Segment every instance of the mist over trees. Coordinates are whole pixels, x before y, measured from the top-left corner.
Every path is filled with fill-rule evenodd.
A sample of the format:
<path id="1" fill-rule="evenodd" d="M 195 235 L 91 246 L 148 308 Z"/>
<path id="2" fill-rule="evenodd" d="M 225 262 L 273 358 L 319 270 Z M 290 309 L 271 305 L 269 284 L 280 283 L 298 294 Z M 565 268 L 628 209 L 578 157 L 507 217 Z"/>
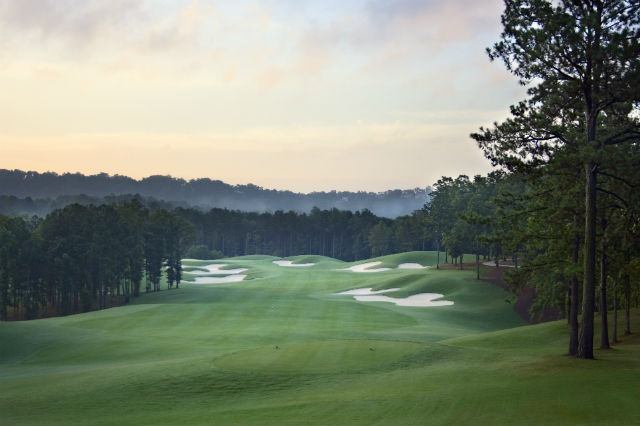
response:
<path id="1" fill-rule="evenodd" d="M 29 217 L 33 216 L 44 217 L 51 212 L 72 204 L 77 204 L 87 206 L 91 205 L 114 204 L 120 204 L 129 202 L 135 200 L 150 210 L 160 209 L 171 210 L 178 207 L 189 207 L 189 203 L 182 201 L 173 201 L 159 200 L 153 197 L 143 196 L 139 194 L 132 194 L 110 195 L 102 197 L 98 196 L 90 196 L 82 194 L 80 195 L 61 195 L 54 198 L 30 198 L 32 197 L 21 198 L 11 195 L 0 195 L 0 214 L 10 216 L 24 216 Z"/>
<path id="2" fill-rule="evenodd" d="M 367 209 L 379 216 L 392 218 L 408 214 L 422 207 L 428 199 L 430 187 L 405 190 L 391 190 L 379 193 L 339 191 L 302 193 L 266 189 L 252 184 L 244 185 L 230 185 L 218 180 L 211 180 L 206 178 L 189 180 L 157 175 L 138 180 L 126 176 L 102 174 L 86 176 L 79 173 L 58 174 L 51 172 L 41 173 L 30 171 L 0 169 L 0 213 L 7 214 L 23 213 L 44 215 L 53 209 L 76 202 L 85 204 L 86 198 L 106 203 L 123 201 L 108 198 L 127 195 L 128 199 L 134 198 L 156 200 L 177 205 L 199 207 L 205 210 L 215 207 L 254 212 L 285 210 L 309 213 L 313 207 L 356 211 Z"/>

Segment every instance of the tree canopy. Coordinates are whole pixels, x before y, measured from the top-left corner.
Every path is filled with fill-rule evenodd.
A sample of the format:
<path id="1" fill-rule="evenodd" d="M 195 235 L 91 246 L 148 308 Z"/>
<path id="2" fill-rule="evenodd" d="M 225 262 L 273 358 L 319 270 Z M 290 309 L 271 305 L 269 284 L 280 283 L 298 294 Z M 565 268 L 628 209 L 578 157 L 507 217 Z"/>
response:
<path id="1" fill-rule="evenodd" d="M 574 1 L 506 0 L 502 18 L 503 30 L 501 40 L 488 49 L 489 58 L 501 60 L 523 85 L 527 85 L 529 98 L 511 107 L 511 118 L 472 135 L 487 157 L 496 165 L 532 176 L 553 175 L 550 170 L 560 162 L 574 171 L 582 170 L 581 180 L 584 185 L 582 219 L 585 225 L 582 240 L 583 275 L 582 322 L 576 355 L 583 358 L 593 358 L 593 324 L 595 300 L 598 174 L 616 175 L 617 152 L 636 146 L 640 135 L 640 124 L 637 113 L 640 93 L 640 4 L 637 0 Z"/>

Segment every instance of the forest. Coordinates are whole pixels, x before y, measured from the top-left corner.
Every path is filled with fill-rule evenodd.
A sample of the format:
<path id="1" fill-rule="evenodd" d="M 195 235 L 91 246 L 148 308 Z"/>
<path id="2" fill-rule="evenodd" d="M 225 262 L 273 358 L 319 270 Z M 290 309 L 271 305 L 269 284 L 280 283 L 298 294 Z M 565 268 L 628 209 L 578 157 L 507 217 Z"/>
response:
<path id="1" fill-rule="evenodd" d="M 361 191 L 356 192 L 344 191 L 314 192 L 307 194 L 263 188 L 253 184 L 231 185 L 221 181 L 206 178 L 187 180 L 170 176 L 156 175 L 137 180 L 126 176 L 105 174 L 85 175 L 78 173 L 58 174 L 54 172 L 41 173 L 29 171 L 0 169 L 0 214 L 36 214 L 43 216 L 53 210 L 72 203 L 93 204 L 115 202 L 119 198 L 131 199 L 135 198 L 144 203 L 160 203 L 195 207 L 204 210 L 214 207 L 256 212 L 283 210 L 287 211 L 308 212 L 313 208 L 349 210 L 354 211 L 368 209 L 377 215 L 392 218 L 409 213 L 422 207 L 428 199 L 430 188 L 398 189 L 376 193 Z"/>
<path id="2" fill-rule="evenodd" d="M 127 302 L 132 297 L 138 296 L 142 285 L 146 291 L 158 291 L 162 273 L 166 272 L 170 288 L 179 286 L 182 272 L 181 261 L 183 257 L 206 259 L 254 254 L 267 254 L 284 257 L 300 254 L 319 254 L 350 261 L 402 251 L 429 249 L 431 245 L 421 225 L 421 211 L 393 220 L 376 216 L 368 210 L 360 212 L 312 209 L 309 214 L 293 212 L 257 213 L 214 208 L 207 212 L 191 208 L 177 208 L 170 211 L 160 208 L 148 209 L 135 199 L 121 204 L 84 205 L 72 204 L 52 212 L 44 218 L 19 216 L 0 216 L 0 318 L 33 318 L 43 315 L 63 315 L 103 308 Z"/>
<path id="3" fill-rule="evenodd" d="M 0 216 L 0 318 L 30 319 L 40 316 L 65 315 L 110 307 L 128 302 L 131 297 L 138 296 L 143 278 L 146 291 L 158 291 L 161 275 L 166 274 L 169 288 L 180 285 L 182 271 L 181 259 L 193 239 L 193 228 L 188 222 L 162 208 L 150 212 L 135 201 L 119 205 L 82 206 L 75 204 L 53 212 L 43 219 Z"/>
<path id="4" fill-rule="evenodd" d="M 527 88 L 527 98 L 510 107 L 510 118 L 471 134 L 487 159 L 508 172 L 521 175 L 528 190 L 520 197 L 512 197 L 504 207 L 514 211 L 505 217 L 526 217 L 513 223 L 512 249 L 525 248 L 525 267 L 515 275 L 548 287 L 548 294 L 569 292 L 570 355 L 585 359 L 594 359 L 595 308 L 599 308 L 602 323 L 601 348 L 609 348 L 607 317 L 609 278 L 613 278 L 614 290 L 620 280 L 628 303 L 629 281 L 638 259 L 638 177 L 640 129 L 640 4 L 636 1 L 537 2 L 516 0 L 506 2 L 501 19 L 503 29 L 500 40 L 486 50 L 490 59 L 500 61 L 519 83 Z M 599 301 L 595 298 L 598 280 L 600 284 Z"/>

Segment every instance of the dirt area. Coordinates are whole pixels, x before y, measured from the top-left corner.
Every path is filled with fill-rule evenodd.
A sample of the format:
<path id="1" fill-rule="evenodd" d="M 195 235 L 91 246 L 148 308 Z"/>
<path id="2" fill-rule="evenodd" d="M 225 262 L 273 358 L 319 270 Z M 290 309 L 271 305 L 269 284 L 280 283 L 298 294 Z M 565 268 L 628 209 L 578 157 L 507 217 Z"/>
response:
<path id="1" fill-rule="evenodd" d="M 514 306 L 515 311 L 525 320 L 533 324 L 555 320 L 559 318 L 559 313 L 557 309 L 547 308 L 541 312 L 537 312 L 532 318 L 529 311 L 534 302 L 536 295 L 535 288 L 527 287 L 519 294 Z M 500 287 L 509 292 L 509 287 L 504 281 L 502 275 L 506 269 L 491 267 L 482 267 L 481 274 L 482 280 Z M 463 264 L 465 269 L 475 268 L 475 264 Z"/>

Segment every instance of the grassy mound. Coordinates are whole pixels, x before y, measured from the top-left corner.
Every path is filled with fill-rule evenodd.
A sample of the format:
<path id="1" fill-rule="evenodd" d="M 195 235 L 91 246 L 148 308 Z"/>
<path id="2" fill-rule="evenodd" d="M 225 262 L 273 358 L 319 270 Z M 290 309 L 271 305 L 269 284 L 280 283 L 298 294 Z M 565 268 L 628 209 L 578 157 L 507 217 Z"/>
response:
<path id="1" fill-rule="evenodd" d="M 344 262 L 340 260 L 329 257 L 318 255 L 301 255 L 297 256 L 286 257 L 287 260 L 291 260 L 295 264 L 302 264 L 311 263 L 323 265 L 332 263 L 335 264 L 343 264 Z"/>
<path id="2" fill-rule="evenodd" d="M 224 259 L 230 268 L 247 267 L 252 280 L 212 286 L 184 283 L 178 289 L 143 295 L 127 306 L 61 318 L 0 324 L 0 424 L 526 424 L 635 424 L 639 418 L 640 342 L 636 334 L 614 349 L 596 352 L 597 361 L 583 361 L 566 357 L 567 331 L 564 321 L 527 326 L 506 301 L 507 293 L 493 285 L 475 280 L 472 271 L 421 269 L 362 274 L 334 270 L 345 265 L 330 258 L 290 258 L 301 263 L 318 263 L 311 268 L 286 268 L 272 264 L 273 257 Z M 455 305 L 431 308 L 401 307 L 381 302 L 367 303 L 334 293 L 360 287 L 387 288 L 398 287 L 397 297 L 424 292 L 441 293 Z M 431 254 L 415 252 L 384 257 L 388 264 L 425 263 Z"/>

